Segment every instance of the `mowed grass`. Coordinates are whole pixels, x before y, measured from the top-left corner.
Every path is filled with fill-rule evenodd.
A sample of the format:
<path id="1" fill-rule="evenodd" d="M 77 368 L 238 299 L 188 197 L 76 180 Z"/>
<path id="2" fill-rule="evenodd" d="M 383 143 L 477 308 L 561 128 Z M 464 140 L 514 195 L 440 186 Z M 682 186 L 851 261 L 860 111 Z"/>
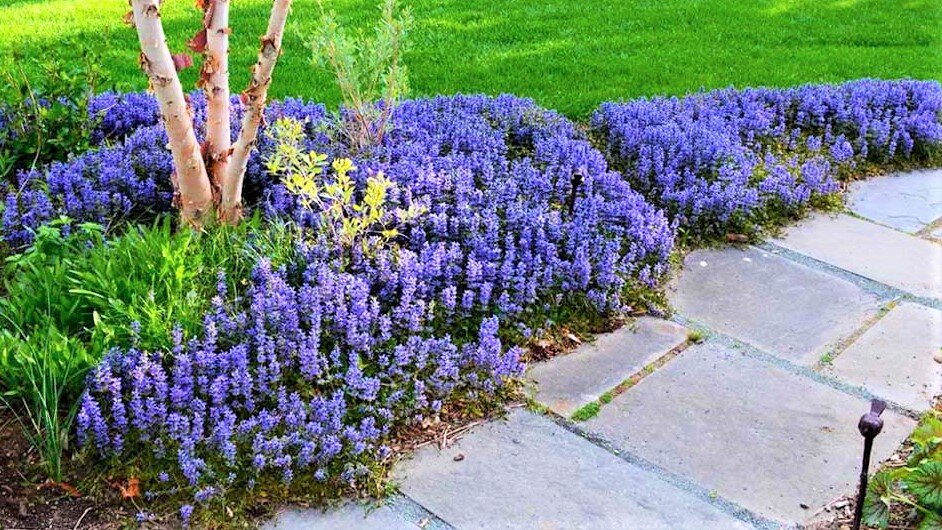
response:
<path id="1" fill-rule="evenodd" d="M 414 95 L 506 92 L 532 97 L 542 104 L 576 117 L 585 117 L 601 101 L 659 94 L 676 94 L 727 86 L 787 86 L 810 82 L 831 82 L 864 77 L 942 79 L 942 2 L 935 0 L 407 0 L 417 22 L 411 34 L 412 48 L 406 59 Z M 0 0 L 0 69 L 17 71 L 16 63 L 34 73 L 27 58 L 76 56 L 80 42 L 97 50 L 112 81 L 121 89 L 143 89 L 146 82 L 138 69 L 136 34 L 120 20 L 128 8 L 127 0 Z M 320 19 L 315 0 L 296 0 L 286 36 L 285 53 L 275 73 L 274 96 L 297 95 L 335 105 L 339 97 L 329 74 L 311 65 L 307 37 Z M 243 86 L 267 20 L 270 0 L 232 0 L 232 35 L 231 68 L 237 90 Z M 165 0 L 163 19 L 174 51 L 180 51 L 199 23 L 192 0 Z M 326 4 L 353 27 L 366 27 L 376 17 L 378 0 L 325 0 Z M 185 85 L 192 88 L 196 71 L 184 74 Z"/>

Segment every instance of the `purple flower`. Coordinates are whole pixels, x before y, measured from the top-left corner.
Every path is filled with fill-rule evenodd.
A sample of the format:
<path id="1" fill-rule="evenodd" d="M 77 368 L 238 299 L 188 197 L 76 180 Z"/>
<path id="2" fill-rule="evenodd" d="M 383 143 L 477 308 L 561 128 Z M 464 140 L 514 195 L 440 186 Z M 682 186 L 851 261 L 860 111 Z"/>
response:
<path id="1" fill-rule="evenodd" d="M 658 98 L 603 104 L 592 118 L 593 133 L 604 142 L 607 156 L 639 191 L 689 231 L 708 237 L 743 228 L 773 208 L 798 209 L 817 196 L 835 192 L 840 167 L 853 167 L 865 160 L 881 163 L 922 155 L 942 141 L 942 88 L 937 82 L 860 80 L 840 85 L 808 85 L 791 89 L 720 90 L 681 98 Z M 801 166 L 801 170 L 784 174 L 785 168 Z M 796 165 L 785 157 L 799 159 Z"/>
<path id="2" fill-rule="evenodd" d="M 193 505 L 186 504 L 181 507 L 179 512 L 183 528 L 189 528 L 190 522 L 193 512 Z"/>

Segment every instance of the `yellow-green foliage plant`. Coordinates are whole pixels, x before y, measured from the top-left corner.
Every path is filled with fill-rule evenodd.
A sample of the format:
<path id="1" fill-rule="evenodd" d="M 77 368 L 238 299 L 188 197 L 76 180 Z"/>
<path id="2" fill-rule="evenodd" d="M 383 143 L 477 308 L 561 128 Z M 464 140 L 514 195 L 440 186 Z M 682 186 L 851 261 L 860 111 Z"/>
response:
<path id="1" fill-rule="evenodd" d="M 305 150 L 302 146 L 303 126 L 296 120 L 281 117 L 267 132 L 276 142 L 276 149 L 265 160 L 268 171 L 280 177 L 288 192 L 297 197 L 302 206 L 317 213 L 318 221 L 315 237 L 323 236 L 331 243 L 338 243 L 346 248 L 358 247 L 365 255 L 371 255 L 381 248 L 394 245 L 402 226 L 414 221 L 427 210 L 423 205 L 413 204 L 407 208 L 391 207 L 388 203 L 389 192 L 395 185 L 382 171 L 368 176 L 363 189 L 359 191 L 350 173 L 358 169 L 349 158 L 336 158 L 330 163 L 328 172 L 327 155 Z"/>

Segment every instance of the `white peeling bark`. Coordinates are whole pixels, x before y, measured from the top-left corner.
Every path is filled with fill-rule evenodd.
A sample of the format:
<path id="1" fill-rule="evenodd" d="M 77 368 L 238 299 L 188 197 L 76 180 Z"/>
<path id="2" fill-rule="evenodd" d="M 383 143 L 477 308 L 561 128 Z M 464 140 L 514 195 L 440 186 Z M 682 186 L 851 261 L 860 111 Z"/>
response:
<path id="1" fill-rule="evenodd" d="M 184 221 L 199 227 L 207 214 L 213 210 L 213 192 L 202 157 L 200 147 L 193 128 L 191 115 L 166 41 L 159 14 L 160 0 L 131 0 L 134 24 L 138 34 L 142 53 L 140 58 L 141 66 L 149 79 L 159 105 L 168 136 L 176 173 L 176 187 L 179 194 L 179 204 Z"/>
<path id="2" fill-rule="evenodd" d="M 204 25 L 206 33 L 206 45 L 201 73 L 200 86 L 204 89 L 207 99 L 206 152 L 210 179 L 216 190 L 220 187 L 225 175 L 228 164 L 231 141 L 230 100 L 228 61 L 229 45 L 229 0 L 209 0 L 204 17 Z"/>
<path id="3" fill-rule="evenodd" d="M 239 136 L 232 149 L 232 155 L 222 185 L 222 194 L 218 217 L 224 222 L 237 223 L 242 218 L 242 186 L 249 156 L 256 142 L 258 128 L 262 122 L 268 88 L 271 82 L 273 69 L 281 52 L 284 26 L 292 0 L 274 0 L 266 34 L 261 39 L 261 44 L 257 63 L 253 66 L 251 79 L 248 87 L 241 95 L 242 102 L 246 107 Z"/>

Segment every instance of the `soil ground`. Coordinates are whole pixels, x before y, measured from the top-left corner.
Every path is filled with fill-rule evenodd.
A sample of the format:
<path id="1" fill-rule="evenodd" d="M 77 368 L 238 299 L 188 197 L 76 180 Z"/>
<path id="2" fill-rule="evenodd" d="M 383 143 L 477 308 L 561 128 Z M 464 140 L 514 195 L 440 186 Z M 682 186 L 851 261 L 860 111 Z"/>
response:
<path id="1" fill-rule="evenodd" d="M 121 528 L 134 514 L 133 510 L 123 505 L 118 494 L 106 486 L 94 496 L 83 494 L 79 488 L 77 497 L 62 487 L 45 483 L 42 472 L 38 468 L 38 457 L 31 449 L 15 417 L 8 410 L 0 410 L 0 530 L 108 530 Z"/>

